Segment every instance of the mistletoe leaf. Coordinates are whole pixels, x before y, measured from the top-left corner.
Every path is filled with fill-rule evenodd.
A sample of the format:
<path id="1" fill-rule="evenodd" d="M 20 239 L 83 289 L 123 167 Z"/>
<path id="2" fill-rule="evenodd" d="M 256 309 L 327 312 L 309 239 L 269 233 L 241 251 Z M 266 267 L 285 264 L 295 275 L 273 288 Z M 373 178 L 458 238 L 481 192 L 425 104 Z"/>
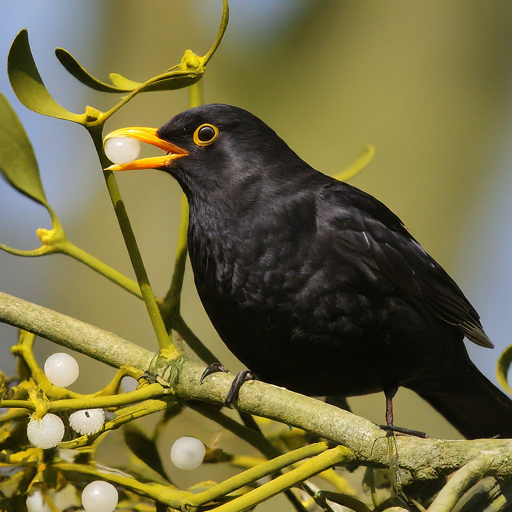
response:
<path id="1" fill-rule="evenodd" d="M 140 92 L 167 91 L 188 87 L 199 81 L 204 75 L 205 68 L 198 68 L 193 70 L 178 70 L 165 73 L 147 81 L 141 88 Z"/>
<path id="2" fill-rule="evenodd" d="M 55 52 L 58 59 L 65 68 L 69 72 L 78 80 L 85 85 L 100 92 L 119 93 L 131 92 L 137 89 L 141 92 L 160 91 L 177 89 L 189 86 L 198 81 L 202 76 L 204 72 L 204 68 L 194 69 L 185 69 L 173 70 L 154 77 L 143 83 L 133 81 L 124 77 L 116 72 L 109 75 L 113 85 L 110 85 L 97 79 L 87 72 L 75 58 L 68 52 L 61 48 L 57 48 Z"/>
<path id="3" fill-rule="evenodd" d="M 9 184 L 25 195 L 48 208 L 48 204 L 43 187 L 35 154 L 33 148 L 20 120 L 4 95 L 0 93 L 0 171 Z"/>
<path id="4" fill-rule="evenodd" d="M 9 52 L 7 65 L 9 78 L 12 87 L 16 95 L 22 104 L 31 110 L 43 115 L 72 121 L 82 123 L 85 116 L 70 112 L 55 101 L 46 88 L 39 73 L 32 55 L 29 43 L 27 29 L 22 29 L 13 42 Z"/>
<path id="5" fill-rule="evenodd" d="M 130 80 L 117 73 L 111 73 L 109 76 L 112 83 L 121 90 L 121 89 L 127 91 L 131 91 L 142 86 L 144 84 Z"/>
<path id="6" fill-rule="evenodd" d="M 370 164 L 375 154 L 375 149 L 372 145 L 367 145 L 364 149 L 362 153 L 354 163 L 344 170 L 333 176 L 340 181 L 346 182 L 350 180 L 356 176 Z"/>
<path id="7" fill-rule="evenodd" d="M 508 375 L 509 369 L 512 363 L 512 345 L 508 345 L 502 353 L 499 358 L 497 364 L 496 373 L 497 379 L 500 385 L 504 388 L 506 392 L 512 395 L 512 390 L 508 382 Z"/>
<path id="8" fill-rule="evenodd" d="M 55 51 L 56 56 L 59 61 L 69 73 L 73 75 L 77 80 L 88 87 L 101 92 L 117 93 L 126 92 L 130 92 L 137 87 L 125 87 L 117 84 L 113 81 L 114 85 L 112 86 L 97 79 L 88 72 L 85 69 L 68 51 L 62 48 L 57 48 Z"/>

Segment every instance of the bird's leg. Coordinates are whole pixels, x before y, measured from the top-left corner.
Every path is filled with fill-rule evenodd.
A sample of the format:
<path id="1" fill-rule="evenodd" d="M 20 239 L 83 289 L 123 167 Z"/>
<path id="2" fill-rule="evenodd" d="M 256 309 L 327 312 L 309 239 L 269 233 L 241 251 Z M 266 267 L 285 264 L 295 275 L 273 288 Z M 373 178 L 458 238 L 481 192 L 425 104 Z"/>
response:
<path id="1" fill-rule="evenodd" d="M 397 391 L 396 387 L 391 390 L 391 392 L 387 392 L 385 393 L 386 399 L 386 423 L 388 427 L 393 427 L 394 418 L 393 413 L 393 405 L 392 400 L 395 395 Z"/>
<path id="2" fill-rule="evenodd" d="M 225 400 L 225 405 L 230 407 L 234 401 L 237 397 L 240 389 L 244 382 L 251 380 L 257 380 L 257 377 L 250 370 L 245 370 L 238 373 L 234 380 L 228 393 Z M 217 362 L 209 365 L 204 371 L 201 377 L 200 382 L 202 384 L 204 379 L 208 376 L 214 373 L 219 372 L 229 373 L 225 366 Z"/>
<path id="3" fill-rule="evenodd" d="M 428 438 L 428 434 L 423 432 L 405 428 L 396 426 L 393 424 L 394 420 L 393 409 L 393 404 L 392 402 L 393 398 L 396 394 L 398 387 L 394 387 L 385 390 L 386 402 L 386 425 L 380 425 L 380 428 L 385 431 L 390 433 L 395 432 L 422 438 Z"/>

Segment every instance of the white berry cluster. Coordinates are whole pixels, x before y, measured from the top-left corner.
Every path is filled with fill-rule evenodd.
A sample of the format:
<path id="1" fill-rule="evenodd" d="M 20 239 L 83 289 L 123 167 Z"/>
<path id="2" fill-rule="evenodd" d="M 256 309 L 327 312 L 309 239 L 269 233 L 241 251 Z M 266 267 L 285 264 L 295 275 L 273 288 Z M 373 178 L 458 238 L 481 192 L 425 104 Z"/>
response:
<path id="1" fill-rule="evenodd" d="M 45 449 L 56 447 L 62 440 L 65 432 L 64 423 L 58 415 L 48 413 L 38 419 L 34 413 L 27 427 L 27 436 L 31 443 L 40 448 Z M 52 384 L 61 387 L 66 387 L 75 382 L 79 374 L 79 367 L 77 361 L 67 353 L 57 353 L 49 357 L 46 361 L 44 367 L 45 374 Z M 70 417 L 70 426 L 81 435 L 91 435 L 101 430 L 105 421 L 105 413 L 103 409 L 90 409 L 73 412 Z"/>
<path id="2" fill-rule="evenodd" d="M 65 430 L 64 424 L 60 417 L 51 413 L 47 413 L 39 420 L 34 413 L 27 427 L 27 438 L 36 446 L 43 449 L 53 448 L 61 442 L 64 436 Z M 82 506 L 86 512 L 113 512 L 117 506 L 118 500 L 118 492 L 112 484 L 104 481 L 94 481 L 87 485 L 82 492 Z M 58 353 L 49 357 L 44 366 L 45 375 L 54 386 L 66 387 L 75 382 L 79 374 L 79 367 L 77 361 L 70 355 L 63 353 Z M 205 445 L 199 440 L 189 436 L 179 438 L 173 445 L 170 454 L 172 462 L 179 468 L 185 470 L 191 470 L 197 468 L 203 461 L 206 450 Z M 105 422 L 105 410 L 96 408 L 77 411 L 71 414 L 69 419 L 70 425 L 76 432 L 82 435 L 91 435 L 101 430 Z M 49 512 L 50 509 L 40 491 L 35 491 L 27 499 L 26 504 L 29 512 Z M 108 154 L 109 158 L 116 163 L 120 163 L 117 156 Z M 133 149 L 128 161 L 134 160 L 138 156 Z"/>

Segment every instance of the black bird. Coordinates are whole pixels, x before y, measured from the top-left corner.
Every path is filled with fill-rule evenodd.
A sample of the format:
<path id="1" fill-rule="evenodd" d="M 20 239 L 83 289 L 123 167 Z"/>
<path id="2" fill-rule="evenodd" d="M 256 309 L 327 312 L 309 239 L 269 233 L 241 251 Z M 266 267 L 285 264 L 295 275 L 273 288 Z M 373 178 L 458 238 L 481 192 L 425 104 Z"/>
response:
<path id="1" fill-rule="evenodd" d="M 399 386 L 410 388 L 432 405 L 467 438 L 512 437 L 512 401 L 494 386 L 470 361 L 463 341 L 464 337 L 483 347 L 493 347 L 480 322 L 478 314 L 456 284 L 407 231 L 400 219 L 378 200 L 352 186 L 318 172 L 300 158 L 269 126 L 247 111 L 230 105 L 211 104 L 181 112 L 159 129 L 129 128 L 115 131 L 106 137 L 132 136 L 168 151 L 168 155 L 109 167 L 113 170 L 157 168 L 176 178 L 191 205 L 188 245 L 197 290 L 208 315 L 226 345 L 259 379 L 313 396 L 346 397 L 383 391 L 387 399 L 387 424 L 392 424 L 392 399 Z"/>

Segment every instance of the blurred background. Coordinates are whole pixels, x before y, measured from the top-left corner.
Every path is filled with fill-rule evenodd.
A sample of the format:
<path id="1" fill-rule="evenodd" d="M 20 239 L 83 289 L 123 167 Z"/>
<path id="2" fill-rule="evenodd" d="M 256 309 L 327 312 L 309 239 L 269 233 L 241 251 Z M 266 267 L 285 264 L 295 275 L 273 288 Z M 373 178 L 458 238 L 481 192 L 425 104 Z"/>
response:
<path id="1" fill-rule="evenodd" d="M 494 351 L 469 346 L 473 360 L 492 381 L 496 357 L 511 342 L 512 266 L 512 4 L 496 0 L 443 2 L 308 0 L 231 0 L 231 20 L 224 41 L 209 64 L 203 84 L 206 103 L 235 103 L 268 122 L 307 163 L 330 175 L 350 165 L 369 142 L 377 148 L 373 163 L 351 183 L 377 197 L 402 218 L 409 230 L 458 283 L 480 314 L 486 331 L 497 347 Z M 66 48 L 95 76 L 105 81 L 111 71 L 141 82 L 177 63 L 187 47 L 204 56 L 215 38 L 222 11 L 221 0 L 109 0 L 49 0 L 42 2 L 7 0 L 0 4 L 0 61 L 5 62 L 11 42 L 21 28 L 27 27 L 35 60 L 50 92 L 65 108 L 81 114 L 86 104 L 106 110 L 119 100 L 118 96 L 90 91 L 66 73 L 52 53 L 57 46 Z M 10 88 L 5 71 L 1 73 L 0 88 L 16 109 L 34 145 L 47 195 L 73 242 L 128 275 L 133 276 L 91 142 L 81 126 L 36 115 L 20 105 Z M 32 260 L 1 253 L 0 258 L 0 290 L 94 324 L 155 351 L 157 346 L 143 303 L 78 263 L 60 254 Z M 157 296 L 164 295 L 170 282 L 179 219 L 181 190 L 171 178 L 155 170 L 117 177 Z M 46 211 L 0 182 L 0 243 L 25 250 L 40 246 L 34 232 L 39 227 L 51 227 Z M 128 125 L 159 126 L 188 106 L 187 90 L 140 95 L 108 122 L 107 131 Z M 399 390 L 395 408 L 395 424 L 428 432 L 433 437 L 459 437 L 436 412 L 407 390 Z M 197 298 L 189 268 L 181 310 L 193 329 L 233 373 L 242 368 L 239 362 L 227 351 L 208 321 Z M 114 371 L 78 355 L 82 370 L 74 390 L 92 393 L 111 378 Z M 381 424 L 384 418 L 384 396 L 377 395 L 350 400 L 355 412 Z M 0 324 L 0 359 L 3 372 L 13 372 L 14 362 L 8 348 L 16 341 L 16 329 Z M 37 340 L 37 354 L 41 365 L 50 353 L 61 349 L 44 340 Z M 201 439 L 208 444 L 220 432 L 211 425 Z M 190 412 L 181 428 L 185 431 L 198 419 Z M 170 442 L 184 433 L 171 431 Z"/>

